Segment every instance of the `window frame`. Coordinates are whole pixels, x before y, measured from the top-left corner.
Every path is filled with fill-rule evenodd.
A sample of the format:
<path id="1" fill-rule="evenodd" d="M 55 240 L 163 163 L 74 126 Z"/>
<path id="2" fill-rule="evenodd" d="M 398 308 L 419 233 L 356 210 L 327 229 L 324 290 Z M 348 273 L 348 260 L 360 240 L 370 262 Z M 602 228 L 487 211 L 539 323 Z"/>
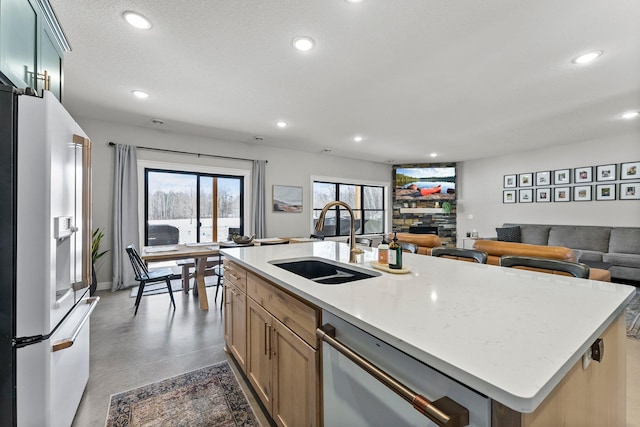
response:
<path id="1" fill-rule="evenodd" d="M 351 207 L 354 213 L 359 213 L 362 224 L 359 234 L 356 229 L 356 235 L 378 235 L 386 233 L 388 228 L 387 228 L 389 212 L 388 207 L 389 187 L 389 183 L 385 182 L 378 182 L 349 179 L 312 176 L 310 181 L 311 195 L 311 216 L 310 225 L 311 233 L 314 233 L 315 215 L 322 210 L 314 207 L 314 199 L 315 183 L 335 185 L 335 200 L 340 200 L 340 186 L 352 186 L 359 187 L 361 206 L 359 209 Z M 365 187 L 374 188 L 380 188 L 382 191 L 382 209 L 365 209 L 364 204 L 364 195 Z M 382 232 L 368 232 L 365 228 L 365 212 L 382 212 L 383 229 Z M 340 216 L 337 214 L 340 208 L 336 207 L 331 208 L 329 212 L 335 212 L 336 224 L 336 235 L 326 237 L 345 237 L 350 234 L 340 234 Z"/>
<path id="2" fill-rule="evenodd" d="M 252 221 L 250 220 L 251 204 L 252 197 L 251 188 L 252 177 L 250 169 L 228 168 L 216 166 L 198 165 L 194 164 L 151 160 L 138 159 L 137 164 L 138 186 L 138 203 L 139 241 L 143 247 L 147 240 L 147 231 L 146 220 L 147 216 L 146 207 L 146 176 L 145 169 L 152 169 L 157 171 L 176 172 L 180 172 L 205 175 L 224 178 L 227 177 L 238 178 L 242 178 L 241 191 L 241 213 L 243 233 L 249 235 L 253 233 Z M 199 193 L 197 196 L 197 208 L 199 212 Z"/>

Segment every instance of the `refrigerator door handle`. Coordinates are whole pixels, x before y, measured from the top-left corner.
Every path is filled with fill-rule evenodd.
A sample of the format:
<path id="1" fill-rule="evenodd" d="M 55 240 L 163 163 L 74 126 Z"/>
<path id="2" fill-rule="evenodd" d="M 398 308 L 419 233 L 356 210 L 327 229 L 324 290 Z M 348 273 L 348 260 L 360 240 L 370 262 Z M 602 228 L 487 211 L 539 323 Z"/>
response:
<path id="1" fill-rule="evenodd" d="M 63 350 L 72 346 L 77 338 L 78 335 L 87 321 L 91 315 L 96 306 L 100 299 L 101 298 L 96 296 L 86 299 L 86 303 L 91 305 L 90 307 L 84 315 L 82 319 L 78 324 L 71 335 L 71 337 L 60 340 L 52 343 L 52 352 Z"/>

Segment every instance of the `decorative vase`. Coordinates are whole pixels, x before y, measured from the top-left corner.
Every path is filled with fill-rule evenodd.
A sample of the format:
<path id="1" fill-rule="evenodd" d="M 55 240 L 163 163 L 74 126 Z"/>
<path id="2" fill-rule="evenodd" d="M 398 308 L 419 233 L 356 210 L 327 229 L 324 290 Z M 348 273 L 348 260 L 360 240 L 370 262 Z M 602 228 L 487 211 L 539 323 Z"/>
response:
<path id="1" fill-rule="evenodd" d="M 92 282 L 90 285 L 90 296 L 93 296 L 97 288 L 97 279 L 94 265 L 92 263 Z"/>

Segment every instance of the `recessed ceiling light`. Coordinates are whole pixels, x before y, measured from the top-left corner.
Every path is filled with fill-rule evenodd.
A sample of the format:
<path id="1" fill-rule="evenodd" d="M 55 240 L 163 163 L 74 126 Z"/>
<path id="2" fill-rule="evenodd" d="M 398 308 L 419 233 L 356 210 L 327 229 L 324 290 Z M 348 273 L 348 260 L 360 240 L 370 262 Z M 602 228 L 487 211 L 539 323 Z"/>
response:
<path id="1" fill-rule="evenodd" d="M 434 152 L 435 153 L 431 153 L 430 156 L 430 157 L 434 158 L 438 156 L 438 154 Z"/>
<path id="2" fill-rule="evenodd" d="M 572 62 L 578 64 L 585 64 L 593 61 L 602 55 L 603 51 L 594 51 L 579 56 L 573 59 Z"/>
<path id="3" fill-rule="evenodd" d="M 276 121 L 276 126 L 280 128 L 284 128 L 288 126 L 288 124 L 286 122 L 282 121 L 278 121 L 277 123 Z"/>
<path id="4" fill-rule="evenodd" d="M 294 38 L 293 43 L 292 41 L 294 47 L 298 50 L 302 51 L 306 51 L 310 50 L 314 47 L 315 43 L 314 40 L 309 37 L 303 36 L 302 37 L 298 37 Z"/>
<path id="5" fill-rule="evenodd" d="M 354 136 L 353 139 L 355 142 L 361 142 L 363 139 L 363 137 L 358 135 L 359 136 Z"/>
<path id="6" fill-rule="evenodd" d="M 151 22 L 146 18 L 140 14 L 135 12 L 129 11 L 123 12 L 123 18 L 132 26 L 139 29 L 150 29 L 152 26 Z"/>
<path id="7" fill-rule="evenodd" d="M 638 117 L 640 114 L 640 112 L 636 111 L 630 111 L 622 114 L 621 117 L 625 119 L 632 119 Z"/>
<path id="8" fill-rule="evenodd" d="M 137 90 L 133 90 L 131 93 L 135 96 L 140 99 L 145 99 L 149 97 L 149 94 L 143 91 Z"/>

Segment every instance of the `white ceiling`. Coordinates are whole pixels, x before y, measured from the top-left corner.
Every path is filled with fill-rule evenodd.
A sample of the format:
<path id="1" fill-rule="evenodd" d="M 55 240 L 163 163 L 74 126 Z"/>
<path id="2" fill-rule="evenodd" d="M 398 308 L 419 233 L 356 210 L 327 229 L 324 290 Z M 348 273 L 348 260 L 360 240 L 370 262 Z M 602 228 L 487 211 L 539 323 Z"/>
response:
<path id="1" fill-rule="evenodd" d="M 155 128 L 151 118 L 163 119 L 162 129 L 252 144 L 255 136 L 265 137 L 259 144 L 315 152 L 331 147 L 333 155 L 384 162 L 460 161 L 594 139 L 603 140 L 616 135 L 640 135 L 640 120 L 620 120 L 621 112 L 640 109 L 640 0 L 367 0 L 355 5 L 342 0 L 115 0 L 111 1 L 49 0 L 73 49 L 65 55 L 64 103 L 74 115 Z M 152 29 L 145 31 L 131 27 L 120 16 L 127 10 L 137 11 L 153 21 Z M 316 40 L 316 47 L 307 53 L 292 49 L 292 38 L 306 34 Z M 580 66 L 570 63 L 575 56 L 593 49 L 605 52 L 595 63 Z M 130 94 L 137 88 L 151 95 L 142 102 Z M 274 126 L 279 119 L 290 123 L 284 130 Z M 359 133 L 365 139 L 355 144 L 351 138 Z M 440 154 L 435 160 L 428 156 L 432 151 Z"/>

